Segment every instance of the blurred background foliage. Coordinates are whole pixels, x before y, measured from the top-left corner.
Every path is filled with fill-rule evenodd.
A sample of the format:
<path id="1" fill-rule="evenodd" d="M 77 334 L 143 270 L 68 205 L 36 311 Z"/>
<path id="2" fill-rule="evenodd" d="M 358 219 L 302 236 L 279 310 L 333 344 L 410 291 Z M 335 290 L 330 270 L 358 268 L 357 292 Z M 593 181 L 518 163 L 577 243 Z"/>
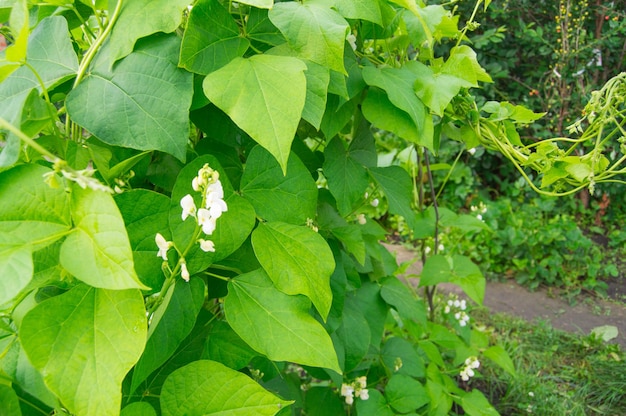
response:
<path id="1" fill-rule="evenodd" d="M 603 184 L 590 193 L 587 189 L 573 196 L 559 198 L 540 196 L 533 192 L 508 160 L 498 153 L 479 148 L 466 150 L 464 145 L 443 136 L 437 163 L 432 168 L 439 199 L 452 211 L 462 210 L 480 217 L 492 231 L 445 230 L 440 239 L 448 251 L 469 255 L 492 278 L 512 278 L 532 289 L 543 285 L 562 287 L 574 294 L 586 289 L 601 293 L 606 292 L 608 280 L 626 276 L 626 269 L 621 259 L 625 251 L 626 194 L 623 184 Z M 505 101 L 547 114 L 520 131 L 523 141 L 528 144 L 542 139 L 568 136 L 568 127 L 581 117 L 592 92 L 601 88 L 608 79 L 626 70 L 626 0 L 495 0 L 475 19 L 481 24 L 468 35 L 480 63 L 495 81 L 473 92 L 479 104 L 492 100 Z M 390 135 L 383 142 L 389 151 L 386 163 L 401 163 L 418 180 L 427 181 L 417 176 L 420 171 L 416 158 Z M 399 218 L 387 218 L 388 225 L 398 237 L 419 247 L 430 242 L 413 238 Z M 455 6 L 463 21 L 470 18 L 474 6 L 474 1 L 460 0 Z"/>

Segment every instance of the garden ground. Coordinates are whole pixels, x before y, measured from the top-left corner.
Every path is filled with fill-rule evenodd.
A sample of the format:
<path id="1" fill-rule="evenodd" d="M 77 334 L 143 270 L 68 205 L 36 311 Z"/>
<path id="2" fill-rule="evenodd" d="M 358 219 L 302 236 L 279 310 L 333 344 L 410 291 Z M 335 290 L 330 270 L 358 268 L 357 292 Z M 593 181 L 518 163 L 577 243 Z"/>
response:
<path id="1" fill-rule="evenodd" d="M 573 304 L 559 295 L 557 291 L 543 288 L 532 293 L 512 280 L 501 282 L 488 281 L 483 305 L 493 312 L 505 313 L 531 321 L 542 320 L 549 322 L 553 328 L 587 335 L 595 328 L 609 325 L 618 328 L 618 337 L 609 342 L 617 343 L 626 350 L 626 305 L 624 301 L 626 297 L 626 279 L 620 276 L 609 283 L 608 298 L 604 299 L 589 296 Z M 398 264 L 414 261 L 415 253 L 404 247 L 396 245 L 386 245 L 395 254 Z M 410 279 L 421 272 L 421 265 L 416 261 L 408 268 L 406 277 Z M 462 294 L 461 290 L 453 285 L 444 284 L 439 286 L 441 290 Z"/>

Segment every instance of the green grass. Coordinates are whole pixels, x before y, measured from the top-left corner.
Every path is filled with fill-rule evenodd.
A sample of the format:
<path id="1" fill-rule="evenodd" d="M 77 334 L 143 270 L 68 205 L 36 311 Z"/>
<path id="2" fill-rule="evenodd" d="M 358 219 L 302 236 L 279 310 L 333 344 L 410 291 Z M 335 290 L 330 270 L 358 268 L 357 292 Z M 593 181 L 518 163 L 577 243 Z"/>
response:
<path id="1" fill-rule="evenodd" d="M 483 391 L 502 415 L 520 415 L 524 414 L 543 415 L 626 415 L 626 356 L 617 345 L 604 343 L 589 336 L 583 337 L 553 329 L 546 321 L 531 324 L 523 320 L 504 315 L 493 315 L 481 310 L 474 310 L 471 315 L 475 323 L 487 325 L 498 342 L 505 347 L 514 361 L 518 374 L 515 378 L 506 375 L 498 368 L 485 361 L 481 370 L 482 378 L 475 381 L 477 387 Z"/>

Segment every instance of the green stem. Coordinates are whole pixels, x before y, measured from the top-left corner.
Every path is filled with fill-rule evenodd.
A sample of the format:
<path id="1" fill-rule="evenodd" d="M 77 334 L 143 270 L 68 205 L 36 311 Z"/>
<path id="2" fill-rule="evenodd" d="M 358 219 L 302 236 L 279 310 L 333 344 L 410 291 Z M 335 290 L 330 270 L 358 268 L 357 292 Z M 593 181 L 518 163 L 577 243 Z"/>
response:
<path id="1" fill-rule="evenodd" d="M 60 160 L 58 157 L 40 145 L 33 139 L 29 137 L 22 132 L 4 119 L 0 117 L 0 129 L 4 129 L 15 135 L 22 141 L 34 149 L 42 155 L 47 157 L 53 162 Z"/>
<path id="2" fill-rule="evenodd" d="M 81 82 L 88 68 L 100 47 L 111 31 L 120 13 L 123 2 L 123 0 L 118 0 L 112 16 L 105 30 L 101 32 L 95 42 L 91 46 L 84 57 L 79 67 L 73 87 L 74 89 Z"/>

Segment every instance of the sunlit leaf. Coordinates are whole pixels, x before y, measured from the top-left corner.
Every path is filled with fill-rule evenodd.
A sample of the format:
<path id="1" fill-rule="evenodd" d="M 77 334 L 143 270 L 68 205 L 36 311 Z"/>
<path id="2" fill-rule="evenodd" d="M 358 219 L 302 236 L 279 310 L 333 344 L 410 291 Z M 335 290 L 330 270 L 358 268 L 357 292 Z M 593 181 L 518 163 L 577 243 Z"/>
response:
<path id="1" fill-rule="evenodd" d="M 65 293 L 49 299 L 39 304 L 24 316 L 19 332 L 20 341 L 30 361 L 43 375 L 46 384 L 72 413 L 83 415 L 99 414 L 104 415 L 115 415 L 119 413 L 122 395 L 121 390 L 122 380 L 138 359 L 143 349 L 146 337 L 145 311 L 143 299 L 139 290 L 112 291 L 80 285 Z"/>
<path id="2" fill-rule="evenodd" d="M 291 48 L 297 52 L 299 56 L 339 72 L 346 73 L 343 60 L 345 40 L 350 26 L 339 13 L 322 5 L 314 3 L 285 2 L 276 4 L 269 12 L 269 18 L 280 30 L 287 39 Z"/>
<path id="3" fill-rule="evenodd" d="M 330 287 L 330 278 L 335 266 L 333 255 L 325 240 L 316 232 L 305 226 L 300 226 L 279 222 L 260 223 L 252 234 L 252 242 L 256 256 L 264 269 L 279 290 L 289 295 L 304 294 L 311 300 L 323 318 L 327 317 L 332 301 L 332 293 Z"/>
<path id="4" fill-rule="evenodd" d="M 140 281 L 135 273 L 132 252 L 122 217 L 110 194 L 89 189 L 83 189 L 76 185 L 72 188 L 71 207 L 72 216 L 75 227 L 72 232 L 62 244 L 60 256 L 60 261 L 64 268 L 77 278 L 94 287 L 109 289 L 124 289 L 135 288 L 148 289 Z"/>
<path id="5" fill-rule="evenodd" d="M 189 4 L 189 0 L 133 0 L 123 2 L 120 14 L 111 32 L 109 41 L 110 47 L 111 66 L 118 60 L 125 57 L 131 53 L 135 44 L 139 39 L 158 32 L 169 33 L 175 31 L 180 25 L 183 19 L 183 12 Z"/>
<path id="6" fill-rule="evenodd" d="M 237 58 L 218 70 L 213 72 L 206 77 L 203 84 L 204 93 L 214 104 L 227 114 L 242 129 L 272 154 L 278 161 L 284 172 L 286 168 L 292 141 L 302 114 L 306 95 L 306 78 L 304 74 L 307 66 L 297 58 L 267 55 L 256 55 L 250 58 Z"/>
<path id="7" fill-rule="evenodd" d="M 247 376 L 231 369 L 217 362 L 206 360 L 199 360 L 178 369 L 169 376 L 163 386 L 160 398 L 161 409 L 164 416 L 197 415 L 249 415 L 270 416 L 276 414 L 284 407 L 292 403 L 281 399 L 264 389 L 257 383 Z"/>
<path id="8" fill-rule="evenodd" d="M 227 321 L 240 337 L 254 349 L 274 361 L 288 361 L 310 366 L 326 368 L 341 372 L 331 340 L 322 325 L 309 314 L 310 302 L 306 297 L 298 295 L 294 296 L 285 294 L 274 287 L 271 280 L 263 270 L 258 270 L 239 276 L 228 283 L 228 294 L 223 302 Z"/>

